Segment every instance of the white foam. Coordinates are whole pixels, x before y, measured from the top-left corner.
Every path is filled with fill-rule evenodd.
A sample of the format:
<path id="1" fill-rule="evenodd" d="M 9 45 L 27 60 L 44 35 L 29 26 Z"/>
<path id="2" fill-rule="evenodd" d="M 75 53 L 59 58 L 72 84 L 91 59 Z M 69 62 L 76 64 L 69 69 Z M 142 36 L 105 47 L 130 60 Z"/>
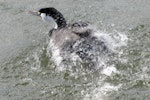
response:
<path id="1" fill-rule="evenodd" d="M 114 73 L 119 73 L 119 71 L 117 71 L 117 69 L 113 66 L 109 66 L 107 67 L 102 70 L 102 74 L 104 74 L 108 76 L 111 76 L 113 72 Z"/>
<path id="2" fill-rule="evenodd" d="M 91 92 L 86 94 L 83 100 L 108 100 L 107 93 L 108 92 L 114 91 L 118 91 L 118 90 L 121 86 L 122 85 L 114 86 L 108 83 L 106 83 L 103 85 L 93 89 Z"/>
<path id="3" fill-rule="evenodd" d="M 123 46 L 126 46 L 128 41 L 128 40 L 127 36 L 123 33 L 122 33 L 115 31 L 111 33 L 105 32 L 107 31 L 102 31 L 96 30 L 93 35 L 99 38 L 100 40 L 104 41 L 108 48 L 114 52 L 118 52 L 117 49 Z"/>
<path id="4" fill-rule="evenodd" d="M 60 55 L 60 51 L 55 45 L 53 42 L 53 40 L 50 40 L 50 42 L 47 48 L 47 51 L 51 50 L 50 51 L 52 52 L 52 56 L 51 56 L 53 61 L 57 64 L 55 65 L 60 65 L 63 59 Z"/>
<path id="5" fill-rule="evenodd" d="M 41 65 L 40 67 L 41 64 L 38 53 L 36 52 L 34 52 L 32 56 L 33 56 L 33 60 L 36 62 L 32 64 L 31 69 L 33 71 L 40 72 L 41 70 Z"/>
<path id="6" fill-rule="evenodd" d="M 94 36 L 98 37 L 100 40 L 104 41 L 109 49 L 118 56 L 122 55 L 123 53 L 122 47 L 127 46 L 128 41 L 128 37 L 123 33 L 115 31 L 111 33 L 107 33 L 106 31 L 101 31 L 97 30 L 94 32 Z M 107 98 L 107 93 L 113 91 L 118 91 L 118 90 L 121 86 L 121 84 L 116 86 L 113 85 L 109 83 L 105 83 L 105 77 L 102 77 L 102 79 L 98 81 L 99 86 L 95 88 L 91 91 L 85 95 L 84 100 L 109 100 L 105 98 Z M 111 60 L 110 59 L 109 57 L 99 57 L 98 63 L 97 66 L 102 68 L 101 73 L 105 75 L 106 75 L 106 77 L 111 77 L 111 75 L 116 73 L 120 73 L 116 68 L 114 64 L 109 65 L 108 66 L 107 61 Z M 121 59 L 120 57 L 119 59 Z M 102 84 L 104 85 L 101 85 Z"/>

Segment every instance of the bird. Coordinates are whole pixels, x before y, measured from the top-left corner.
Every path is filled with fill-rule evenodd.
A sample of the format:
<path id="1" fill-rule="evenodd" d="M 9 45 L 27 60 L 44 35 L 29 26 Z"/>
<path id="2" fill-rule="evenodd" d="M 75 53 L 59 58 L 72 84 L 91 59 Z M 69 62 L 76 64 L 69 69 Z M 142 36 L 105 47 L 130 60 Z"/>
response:
<path id="1" fill-rule="evenodd" d="M 41 17 L 42 20 L 49 23 L 53 22 L 54 23 L 54 27 L 49 31 L 49 36 L 53 44 L 59 51 L 60 52 L 60 56 L 62 56 L 64 62 L 65 57 L 68 58 L 64 55 L 75 54 L 83 61 L 87 63 L 92 64 L 91 66 L 94 66 L 93 61 L 96 62 L 96 61 L 92 59 L 96 59 L 97 53 L 98 52 L 108 52 L 108 49 L 104 41 L 100 40 L 95 36 L 93 35 L 94 31 L 95 31 L 90 22 L 83 22 L 81 21 L 77 22 L 70 24 L 72 23 L 67 24 L 66 20 L 62 14 L 62 13 L 57 10 L 56 8 L 52 7 L 45 7 L 47 8 L 42 8 L 38 10 L 40 11 L 29 11 L 29 13 L 37 16 Z M 54 52 L 53 50 L 52 52 Z"/>

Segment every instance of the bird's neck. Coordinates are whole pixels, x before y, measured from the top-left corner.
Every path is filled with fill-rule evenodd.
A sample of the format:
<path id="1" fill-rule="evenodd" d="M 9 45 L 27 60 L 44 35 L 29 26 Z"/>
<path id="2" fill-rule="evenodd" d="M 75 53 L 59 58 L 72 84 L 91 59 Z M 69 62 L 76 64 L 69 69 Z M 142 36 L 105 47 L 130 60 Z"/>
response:
<path id="1" fill-rule="evenodd" d="M 60 18 L 54 19 L 56 23 L 58 28 L 62 28 L 66 26 L 67 24 L 66 25 L 66 20 L 62 17 Z"/>
<path id="2" fill-rule="evenodd" d="M 61 28 L 65 27 L 67 25 L 66 22 L 66 21 L 62 14 L 52 15 L 51 16 L 47 15 L 44 13 L 43 14 L 42 12 L 41 17 L 45 22 L 51 22 L 49 23 L 54 22 L 54 29 Z"/>
<path id="3" fill-rule="evenodd" d="M 60 28 L 62 28 L 66 26 L 67 24 L 65 19 L 61 13 L 59 12 L 58 11 L 56 15 L 51 15 L 55 22 L 55 29 Z"/>

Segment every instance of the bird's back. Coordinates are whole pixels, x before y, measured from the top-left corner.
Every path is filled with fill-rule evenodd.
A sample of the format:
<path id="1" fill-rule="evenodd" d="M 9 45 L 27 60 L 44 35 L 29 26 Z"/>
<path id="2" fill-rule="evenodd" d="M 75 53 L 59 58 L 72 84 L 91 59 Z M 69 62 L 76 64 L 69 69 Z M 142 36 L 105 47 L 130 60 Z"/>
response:
<path id="1" fill-rule="evenodd" d="M 88 24 L 83 23 L 79 25 L 79 23 L 74 23 L 76 24 L 68 25 L 67 27 L 55 30 L 53 30 L 51 37 L 50 37 L 54 44 L 57 49 L 59 49 L 60 53 L 60 56 L 62 56 L 64 61 L 65 57 L 67 57 L 68 58 L 72 53 L 77 55 L 83 61 L 88 63 L 93 65 L 89 65 L 91 66 L 94 66 L 97 57 L 100 53 L 104 53 L 108 52 L 108 49 L 104 42 L 100 40 L 92 34 L 94 34 L 94 29 L 88 26 Z M 86 26 L 81 26 L 84 24 Z"/>
<path id="2" fill-rule="evenodd" d="M 50 37 L 57 47 L 63 48 L 62 47 L 67 43 L 68 45 L 69 41 L 71 43 L 73 43 L 81 38 L 85 38 L 90 36 L 92 33 L 92 29 L 89 27 L 88 26 L 89 24 L 87 23 L 80 22 L 72 24 L 71 24 L 63 28 L 58 29 L 54 29 L 52 32 Z"/>

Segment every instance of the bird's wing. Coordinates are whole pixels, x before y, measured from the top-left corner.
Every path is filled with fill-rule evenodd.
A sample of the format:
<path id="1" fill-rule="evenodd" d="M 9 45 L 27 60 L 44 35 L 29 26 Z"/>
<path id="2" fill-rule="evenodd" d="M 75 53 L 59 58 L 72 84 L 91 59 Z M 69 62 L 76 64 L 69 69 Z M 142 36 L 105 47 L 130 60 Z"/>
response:
<path id="1" fill-rule="evenodd" d="M 76 34 L 81 37 L 85 37 L 89 36 L 92 32 L 92 28 L 89 26 L 92 25 L 88 22 L 77 22 L 73 24 L 72 23 L 71 28 L 72 32 Z"/>

